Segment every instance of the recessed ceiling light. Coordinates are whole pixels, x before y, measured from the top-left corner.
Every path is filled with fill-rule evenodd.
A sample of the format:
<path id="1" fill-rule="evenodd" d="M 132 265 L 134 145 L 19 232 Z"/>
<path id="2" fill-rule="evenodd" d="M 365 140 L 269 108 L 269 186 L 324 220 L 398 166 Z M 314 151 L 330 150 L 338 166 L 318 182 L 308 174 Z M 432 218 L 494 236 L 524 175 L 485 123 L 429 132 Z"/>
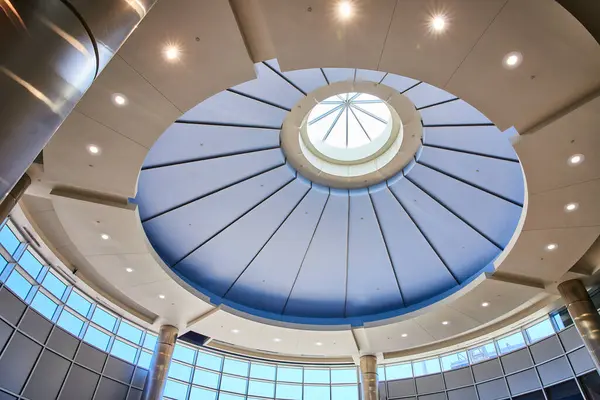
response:
<path id="1" fill-rule="evenodd" d="M 483 307 L 487 307 L 491 304 L 488 302 L 484 302 L 480 305 Z"/>
<path id="2" fill-rule="evenodd" d="M 351 3 L 349 2 L 351 1 L 341 1 L 338 5 L 338 12 L 340 16 L 344 19 L 348 19 L 352 16 L 353 12 L 353 8 Z"/>
<path id="3" fill-rule="evenodd" d="M 280 338 L 274 338 L 273 341 L 278 343 L 282 341 Z"/>
<path id="4" fill-rule="evenodd" d="M 87 148 L 88 152 L 93 155 L 97 155 L 100 153 L 100 149 L 97 145 L 91 144 L 87 146 Z"/>
<path id="5" fill-rule="evenodd" d="M 449 323 L 449 321 L 443 321 L 442 324 L 444 325 L 448 325 Z"/>
<path id="6" fill-rule="evenodd" d="M 134 271 L 132 268 L 128 267 L 127 269 L 126 267 L 126 272 L 130 273 Z"/>
<path id="7" fill-rule="evenodd" d="M 430 23 L 430 27 L 432 31 L 437 32 L 443 32 L 446 28 L 446 19 L 444 15 L 440 14 L 431 17 Z"/>
<path id="8" fill-rule="evenodd" d="M 324 344 L 321 342 L 316 342 L 315 345 L 317 346 L 321 346 Z"/>
<path id="9" fill-rule="evenodd" d="M 575 154 L 570 157 L 569 156 L 568 163 L 569 165 L 574 166 L 581 164 L 584 160 L 585 159 L 584 155 L 580 154 Z"/>
<path id="10" fill-rule="evenodd" d="M 122 94 L 118 93 L 114 93 L 112 97 L 112 100 L 114 104 L 120 107 L 127 105 L 128 102 L 126 97 Z"/>
<path id="11" fill-rule="evenodd" d="M 553 251 L 557 249 L 558 247 L 559 246 L 555 243 L 551 243 L 547 245 L 546 245 L 545 249 L 548 251 Z"/>
<path id="12" fill-rule="evenodd" d="M 579 204 L 575 202 L 573 202 L 565 205 L 564 208 L 566 212 L 572 212 L 577 210 L 579 206 Z"/>
<path id="13" fill-rule="evenodd" d="M 162 294 L 160 294 L 157 296 L 161 299 L 165 299 L 166 296 Z"/>
<path id="14" fill-rule="evenodd" d="M 401 337 L 405 338 L 405 337 L 409 336 L 405 333 L 404 333 L 400 335 L 402 336 Z"/>
<path id="15" fill-rule="evenodd" d="M 180 50 L 177 46 L 173 44 L 168 44 L 164 49 L 164 57 L 169 61 L 175 61 L 179 60 L 181 51 Z"/>
<path id="16" fill-rule="evenodd" d="M 239 333 L 240 331 L 237 329 L 232 329 L 231 332 L 235 334 Z"/>
<path id="17" fill-rule="evenodd" d="M 101 239 L 105 240 L 109 240 L 110 238 L 111 237 L 107 234 L 103 233 L 102 235 L 101 233 Z"/>
<path id="18" fill-rule="evenodd" d="M 522 62 L 523 57 L 521 53 L 519 52 L 514 51 L 509 53 L 504 56 L 503 60 L 503 64 L 506 68 L 511 69 L 517 68 Z"/>

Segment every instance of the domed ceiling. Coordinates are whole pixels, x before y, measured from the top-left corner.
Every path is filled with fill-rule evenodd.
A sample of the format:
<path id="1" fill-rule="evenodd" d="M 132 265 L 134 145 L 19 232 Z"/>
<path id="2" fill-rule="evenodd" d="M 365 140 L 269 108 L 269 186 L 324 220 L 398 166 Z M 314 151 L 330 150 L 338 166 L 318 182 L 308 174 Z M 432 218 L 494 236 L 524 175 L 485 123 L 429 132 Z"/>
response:
<path id="1" fill-rule="evenodd" d="M 281 72 L 276 60 L 255 64 L 258 78 L 211 96 L 176 121 L 151 148 L 141 172 L 137 197 L 140 218 L 149 241 L 169 268 L 214 304 L 224 304 L 247 313 L 275 320 L 311 324 L 360 324 L 408 313 L 448 296 L 485 271 L 493 271 L 493 262 L 509 243 L 521 216 L 525 190 L 521 166 L 507 136 L 472 106 L 439 88 L 402 76 L 375 71 L 329 68 Z M 355 159 L 371 166 L 361 172 L 343 156 L 320 159 L 313 149 L 319 140 L 343 152 L 373 144 L 369 126 L 376 126 L 380 143 Z M 303 130 L 328 118 L 329 122 L 303 136 Z M 331 163 L 333 169 L 319 169 L 320 161 Z M 284 134 L 291 137 L 292 146 L 285 146 Z"/>

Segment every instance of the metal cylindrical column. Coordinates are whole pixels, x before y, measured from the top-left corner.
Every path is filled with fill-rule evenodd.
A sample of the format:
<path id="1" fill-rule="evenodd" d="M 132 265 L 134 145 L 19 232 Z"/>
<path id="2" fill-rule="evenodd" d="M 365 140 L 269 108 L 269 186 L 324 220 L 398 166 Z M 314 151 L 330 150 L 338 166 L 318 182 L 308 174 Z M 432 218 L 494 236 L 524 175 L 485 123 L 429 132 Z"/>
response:
<path id="1" fill-rule="evenodd" d="M 377 362 L 376 356 L 372 355 L 365 355 L 360 358 L 361 381 L 362 389 L 362 400 L 379 400 L 378 385 Z"/>
<path id="2" fill-rule="evenodd" d="M 598 372 L 600 373 L 600 316 L 589 295 L 583 283 L 578 280 L 569 280 L 558 285 L 558 289 L 567 307 L 569 314 L 573 321 L 589 352 Z"/>
<path id="3" fill-rule="evenodd" d="M 158 338 L 152 358 L 145 385 L 142 396 L 142 400 L 161 400 L 167 377 L 169 367 L 172 357 L 178 333 L 178 328 L 168 325 L 163 325 L 160 329 Z"/>
<path id="4" fill-rule="evenodd" d="M 0 94 L 0 199 L 4 198 L 39 154 L 55 132 L 78 102 L 97 76 L 157 0 L 0 0 Z"/>
<path id="5" fill-rule="evenodd" d="M 0 204 L 0 223 L 6 219 L 15 206 L 21 198 L 31 183 L 31 178 L 25 173 L 9 193 L 5 197 Z"/>

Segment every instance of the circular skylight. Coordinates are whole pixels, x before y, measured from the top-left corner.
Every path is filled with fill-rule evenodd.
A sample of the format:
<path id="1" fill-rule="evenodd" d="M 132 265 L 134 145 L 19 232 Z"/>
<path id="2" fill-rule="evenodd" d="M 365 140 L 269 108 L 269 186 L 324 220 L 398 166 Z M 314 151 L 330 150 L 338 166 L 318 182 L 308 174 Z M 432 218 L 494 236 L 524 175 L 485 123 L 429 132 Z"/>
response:
<path id="1" fill-rule="evenodd" d="M 377 152 L 387 141 L 391 132 L 390 124 L 392 117 L 388 105 L 381 99 L 373 95 L 362 93 L 342 93 L 328 98 L 317 104 L 310 112 L 307 119 L 307 133 L 310 143 L 325 156 L 334 160 L 346 162 L 360 160 Z"/>

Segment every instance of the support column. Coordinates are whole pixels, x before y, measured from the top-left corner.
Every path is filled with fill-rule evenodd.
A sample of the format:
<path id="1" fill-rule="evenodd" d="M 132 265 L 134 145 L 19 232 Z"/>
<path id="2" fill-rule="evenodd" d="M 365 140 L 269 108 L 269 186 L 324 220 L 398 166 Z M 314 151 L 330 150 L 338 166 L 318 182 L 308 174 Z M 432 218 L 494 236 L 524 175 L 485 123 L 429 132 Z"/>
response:
<path id="1" fill-rule="evenodd" d="M 21 198 L 31 183 L 31 178 L 26 174 L 24 174 L 9 193 L 5 197 L 0 204 L 0 223 L 5 220 L 18 202 Z"/>
<path id="2" fill-rule="evenodd" d="M 361 381 L 362 389 L 362 400 L 379 400 L 377 365 L 377 358 L 373 355 L 365 355 L 360 358 Z"/>
<path id="3" fill-rule="evenodd" d="M 591 299 L 583 283 L 579 280 L 569 280 L 558 285 L 558 289 L 567 307 L 569 314 L 585 344 L 586 347 L 595 365 L 598 372 L 600 373 L 600 316 Z"/>
<path id="4" fill-rule="evenodd" d="M 168 371 L 171 361 L 178 333 L 178 328 L 168 325 L 163 325 L 160 329 L 159 334 L 152 358 L 145 385 L 142 396 L 142 400 L 161 400 L 167 378 Z"/>
<path id="5" fill-rule="evenodd" d="M 0 121 L 0 199 L 4 198 L 32 163 L 90 86 L 94 80 L 137 26 L 157 0 L 38 0 L 16 1 L 0 0 Z"/>

